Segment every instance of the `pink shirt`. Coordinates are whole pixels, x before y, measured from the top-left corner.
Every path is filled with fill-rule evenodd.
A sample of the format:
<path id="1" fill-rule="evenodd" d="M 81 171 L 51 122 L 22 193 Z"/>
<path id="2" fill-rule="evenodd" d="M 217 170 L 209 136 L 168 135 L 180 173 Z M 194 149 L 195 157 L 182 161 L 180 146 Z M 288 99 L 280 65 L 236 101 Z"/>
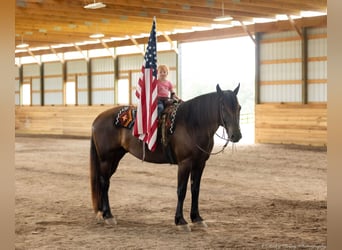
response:
<path id="1" fill-rule="evenodd" d="M 170 91 L 171 93 L 173 89 L 172 83 L 169 81 L 168 80 L 164 81 L 157 80 L 157 85 L 158 97 L 168 97 L 169 99 L 170 95 Z"/>

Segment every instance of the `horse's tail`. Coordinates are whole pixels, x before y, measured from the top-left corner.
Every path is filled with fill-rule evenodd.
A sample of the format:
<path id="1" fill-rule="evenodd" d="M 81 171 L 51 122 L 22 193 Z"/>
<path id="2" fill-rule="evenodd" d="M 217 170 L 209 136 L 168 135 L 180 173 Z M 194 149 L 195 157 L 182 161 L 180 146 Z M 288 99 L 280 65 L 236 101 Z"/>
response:
<path id="1" fill-rule="evenodd" d="M 100 174 L 99 175 L 100 168 L 100 160 L 96 148 L 94 135 L 93 132 L 91 136 L 90 155 L 90 177 L 91 191 L 93 208 L 96 214 L 100 209 L 101 199 Z"/>

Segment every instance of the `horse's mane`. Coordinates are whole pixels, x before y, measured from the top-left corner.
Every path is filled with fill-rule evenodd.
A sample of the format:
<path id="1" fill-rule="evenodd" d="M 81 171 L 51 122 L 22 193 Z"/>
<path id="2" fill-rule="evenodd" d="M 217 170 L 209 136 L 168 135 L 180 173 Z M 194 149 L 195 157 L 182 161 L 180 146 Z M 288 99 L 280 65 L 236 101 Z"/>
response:
<path id="1" fill-rule="evenodd" d="M 209 121 L 217 121 L 218 108 L 218 96 L 216 92 L 213 92 L 195 97 L 189 100 L 182 103 L 179 107 L 176 118 L 178 121 L 183 120 L 192 128 L 197 128 L 201 126 L 205 123 Z"/>

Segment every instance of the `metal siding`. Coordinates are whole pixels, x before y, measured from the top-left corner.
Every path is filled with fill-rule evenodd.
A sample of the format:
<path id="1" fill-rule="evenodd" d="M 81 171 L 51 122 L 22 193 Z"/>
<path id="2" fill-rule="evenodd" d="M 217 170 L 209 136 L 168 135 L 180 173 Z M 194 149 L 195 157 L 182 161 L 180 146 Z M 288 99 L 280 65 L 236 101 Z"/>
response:
<path id="1" fill-rule="evenodd" d="M 308 65 L 308 79 L 316 80 L 317 79 L 327 79 L 327 61 L 316 61 L 312 62 L 309 62 Z"/>
<path id="2" fill-rule="evenodd" d="M 320 27 L 318 28 L 312 28 L 308 29 L 307 33 L 308 35 L 323 34 L 327 34 L 327 28 L 325 27 Z"/>
<path id="3" fill-rule="evenodd" d="M 55 77 L 51 78 L 46 78 L 44 81 L 44 87 L 45 91 L 44 96 L 44 101 L 45 105 L 59 105 L 63 104 L 63 79 L 60 77 Z"/>
<path id="4" fill-rule="evenodd" d="M 111 58 L 96 58 L 91 60 L 91 66 L 92 72 L 114 72 L 114 59 L 110 57 Z"/>
<path id="5" fill-rule="evenodd" d="M 308 41 L 308 82 L 309 80 L 308 89 L 308 102 L 327 102 L 327 48 L 327 38 L 325 37 L 327 33 L 327 28 L 312 28 L 308 30 L 308 37 L 310 38 Z"/>
<path id="6" fill-rule="evenodd" d="M 77 60 L 73 61 L 68 61 L 67 64 L 67 73 L 68 75 L 72 74 L 85 73 L 87 72 L 87 62 L 84 60 Z"/>
<path id="7" fill-rule="evenodd" d="M 23 65 L 23 75 L 24 79 L 26 77 L 35 77 L 40 76 L 40 66 L 37 64 L 25 64 L 27 65 Z"/>
<path id="8" fill-rule="evenodd" d="M 31 104 L 34 105 L 38 105 L 42 104 L 40 102 L 40 93 L 32 93 L 32 97 Z"/>
<path id="9" fill-rule="evenodd" d="M 87 105 L 88 103 L 88 92 L 86 91 L 78 91 L 77 94 L 78 100 L 78 104 L 81 105 Z"/>
<path id="10" fill-rule="evenodd" d="M 260 80 L 263 81 L 271 81 L 290 80 L 301 80 L 302 76 L 302 68 L 301 63 L 282 63 L 280 64 L 264 64 L 260 65 Z"/>
<path id="11" fill-rule="evenodd" d="M 263 60 L 287 59 L 301 58 L 301 41 L 299 40 L 293 40 L 295 41 L 278 42 L 261 44 L 260 51 L 260 59 Z"/>
<path id="12" fill-rule="evenodd" d="M 302 57 L 302 45 L 297 33 L 293 31 L 288 31 L 286 32 L 270 33 L 262 34 L 260 42 L 260 84 L 261 82 L 260 91 L 260 102 L 271 102 L 275 103 L 286 102 L 301 102 L 302 94 L 302 88 L 300 84 L 288 84 L 287 81 L 301 81 L 302 77 L 302 63 L 297 61 Z"/>
<path id="13" fill-rule="evenodd" d="M 33 79 L 32 80 L 32 87 L 31 85 L 32 93 L 32 97 L 31 104 L 34 105 L 39 105 L 41 104 L 41 100 L 40 100 L 41 98 L 40 93 L 41 89 L 40 84 L 40 79 L 35 78 Z"/>
<path id="14" fill-rule="evenodd" d="M 114 104 L 114 77 L 113 73 L 108 75 L 96 75 L 92 76 L 92 103 L 95 104 Z"/>
<path id="15" fill-rule="evenodd" d="M 284 84 L 282 85 L 262 85 L 260 89 L 260 99 L 264 102 L 278 103 L 281 102 L 300 102 L 301 100 L 301 94 L 302 90 L 301 85 L 295 84 Z"/>
<path id="16" fill-rule="evenodd" d="M 91 64 L 92 73 L 97 73 L 92 75 L 92 104 L 114 104 L 114 82 L 115 78 L 114 71 L 114 62 L 113 58 L 109 57 L 107 58 L 100 58 L 92 59 Z"/>
<path id="17" fill-rule="evenodd" d="M 106 91 L 93 91 L 92 94 L 92 98 L 93 104 L 113 104 L 114 102 L 114 92 Z"/>
<path id="18" fill-rule="evenodd" d="M 105 74 L 101 75 L 93 75 L 92 78 L 92 86 L 94 89 L 99 88 L 107 88 L 114 89 L 114 75 L 112 74 Z"/>
<path id="19" fill-rule="evenodd" d="M 119 63 L 118 66 L 119 71 L 137 70 L 141 69 L 143 62 L 144 59 L 142 55 L 129 55 L 127 56 L 119 56 L 118 63 Z"/>
<path id="20" fill-rule="evenodd" d="M 32 80 L 32 91 L 40 91 L 41 87 L 40 89 L 40 79 L 35 78 L 33 79 Z"/>
<path id="21" fill-rule="evenodd" d="M 45 105 L 62 105 L 63 103 L 63 96 L 62 92 L 57 92 L 51 93 L 47 92 L 49 93 L 44 93 L 45 103 Z"/>
<path id="22" fill-rule="evenodd" d="M 62 91 L 63 89 L 63 79 L 59 77 L 52 77 L 50 78 L 46 78 L 44 81 L 44 86 L 45 90 L 58 90 Z"/>
<path id="23" fill-rule="evenodd" d="M 77 78 L 77 92 L 76 92 L 78 100 L 78 104 L 81 105 L 87 105 L 88 103 L 88 98 L 87 81 L 87 76 L 85 75 L 78 75 Z"/>
<path id="24" fill-rule="evenodd" d="M 177 65 L 177 57 L 175 52 L 163 52 L 158 54 L 158 65 L 161 64 L 169 65 L 168 66 L 169 68 L 178 66 Z"/>
<path id="25" fill-rule="evenodd" d="M 309 102 L 327 102 L 327 84 L 325 83 L 321 83 L 323 84 L 309 84 L 308 86 L 308 90 Z"/>
<path id="26" fill-rule="evenodd" d="M 308 57 L 318 57 L 327 56 L 327 39 L 325 38 L 322 38 L 318 39 L 309 39 L 308 42 Z"/>
<path id="27" fill-rule="evenodd" d="M 53 62 L 49 63 L 44 63 L 44 74 L 45 76 L 52 75 L 62 75 L 63 71 L 62 67 L 62 63 L 58 62 Z"/>

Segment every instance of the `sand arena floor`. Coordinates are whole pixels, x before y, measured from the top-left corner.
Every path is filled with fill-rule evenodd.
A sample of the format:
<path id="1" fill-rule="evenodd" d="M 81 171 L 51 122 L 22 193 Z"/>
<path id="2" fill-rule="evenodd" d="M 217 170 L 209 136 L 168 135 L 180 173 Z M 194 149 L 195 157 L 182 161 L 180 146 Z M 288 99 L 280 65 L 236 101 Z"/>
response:
<path id="1" fill-rule="evenodd" d="M 159 165 L 142 162 L 127 154 L 121 162 L 117 171 L 112 177 L 109 195 L 112 211 L 118 223 L 115 227 L 97 223 L 92 207 L 89 184 L 89 139 L 70 139 L 17 137 L 15 145 L 16 157 L 15 168 L 15 249 L 22 249 L 259 249 L 325 249 L 327 242 L 327 154 L 325 149 L 294 146 L 243 144 L 237 144 L 234 152 L 230 146 L 221 154 L 210 156 L 202 180 L 200 198 L 200 211 L 208 226 L 207 229 L 194 227 L 190 233 L 179 230 L 173 223 L 176 204 L 176 185 L 177 165 Z M 190 192 L 188 192 L 184 206 L 184 212 L 189 222 Z"/>

